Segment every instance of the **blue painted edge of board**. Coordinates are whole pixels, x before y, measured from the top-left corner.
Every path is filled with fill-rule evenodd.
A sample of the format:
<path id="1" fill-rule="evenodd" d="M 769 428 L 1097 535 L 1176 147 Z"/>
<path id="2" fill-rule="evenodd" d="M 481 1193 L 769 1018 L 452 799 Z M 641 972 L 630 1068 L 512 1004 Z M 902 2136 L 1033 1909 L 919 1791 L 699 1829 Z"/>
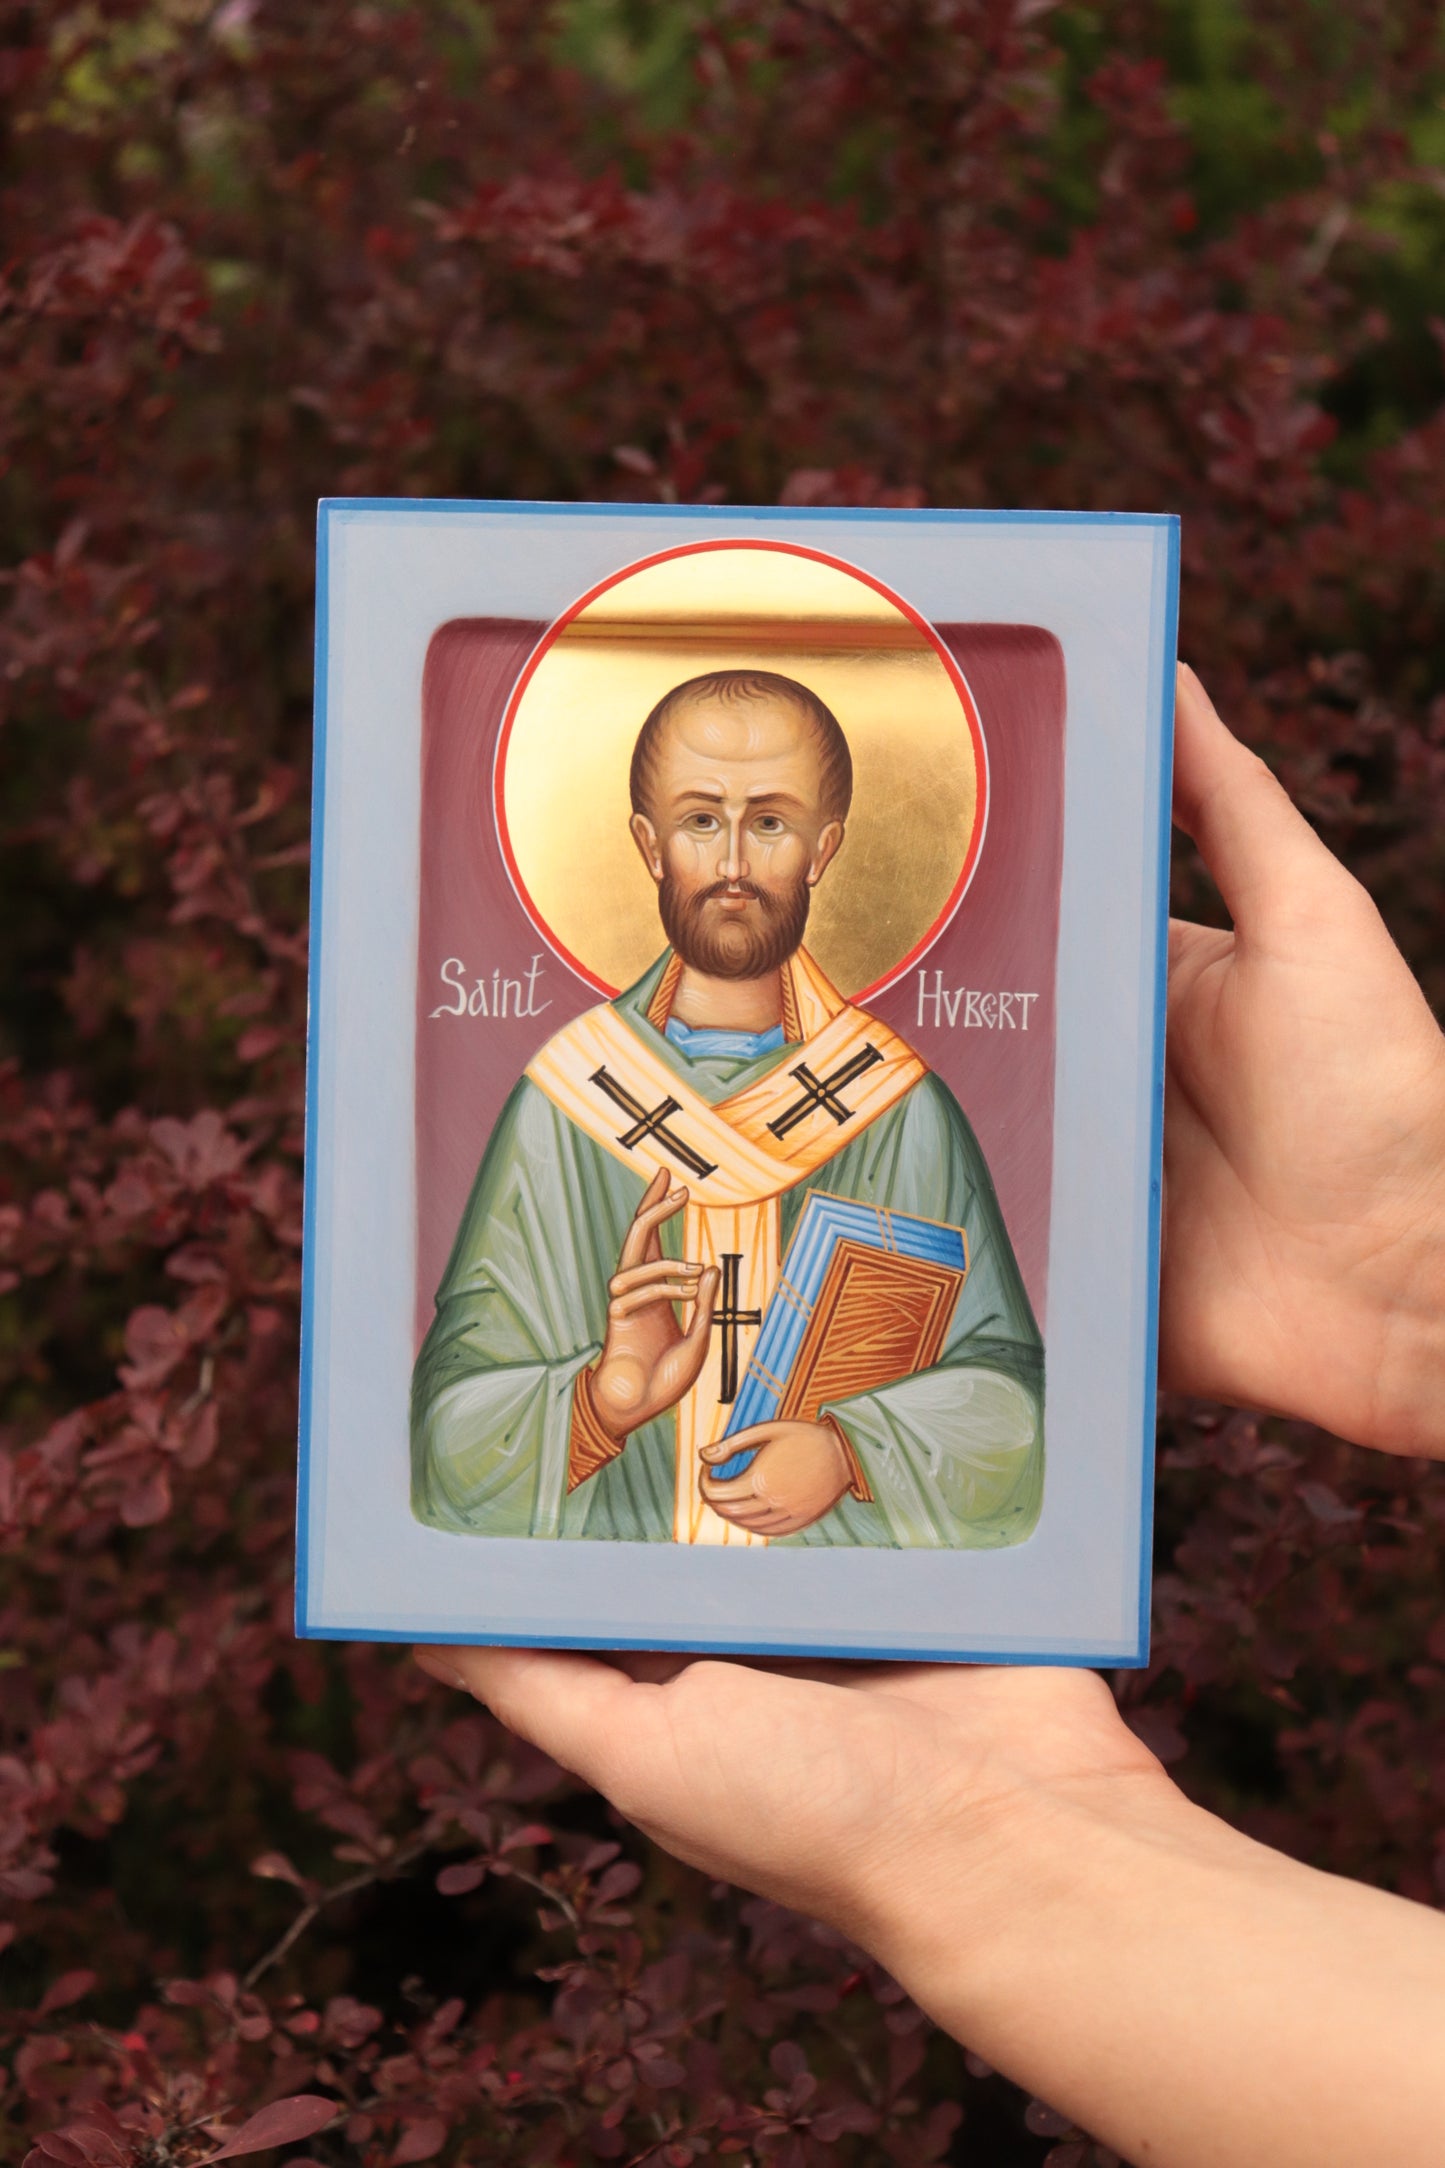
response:
<path id="1" fill-rule="evenodd" d="M 331 1625 L 308 1627 L 298 1638 L 329 1640 L 363 1640 L 392 1644 L 454 1646 L 477 1645 L 509 1647 L 736 1655 L 771 1657 L 804 1656 L 821 1660 L 921 1662 L 1101 1669 L 1130 1668 L 1135 1660 L 1114 1650 L 1079 1652 L 1052 1649 L 933 1649 L 912 1644 L 844 1645 L 711 1639 L 701 1644 L 695 1640 L 611 1633 L 605 1634 L 486 1631 L 484 1635 L 421 1628 L 411 1629 Z"/>
<path id="2" fill-rule="evenodd" d="M 314 641 L 315 661 L 305 1085 L 302 1272 L 298 1390 L 297 1552 L 294 1606 L 297 1637 L 315 1636 L 309 1618 L 311 1543 L 312 1417 L 317 1189 L 317 1145 L 321 1024 L 319 963 L 321 947 L 323 895 L 322 865 L 327 731 L 329 602 L 329 504 L 324 499 L 318 507 Z"/>
<path id="3" fill-rule="evenodd" d="M 1168 530 L 1159 691 L 1159 718 L 1154 989 L 1152 1020 L 1152 1095 L 1149 1149 L 1150 1187 L 1147 1272 L 1148 1300 L 1146 1324 L 1141 1523 L 1136 1668 L 1147 1664 L 1150 1645 L 1162 1220 L 1162 1152 L 1165 1085 L 1169 907 L 1172 828 L 1172 788 L 1180 565 L 1180 524 L 1174 517 Z"/>
<path id="4" fill-rule="evenodd" d="M 299 1388 L 295 1629 L 298 1638 L 453 1644 L 469 1641 L 504 1646 L 655 1650 L 769 1656 L 799 1653 L 797 1643 L 588 1636 L 582 1633 L 517 1635 L 489 1628 L 471 1634 L 313 1623 L 310 1617 L 311 1514 L 317 1135 L 322 1020 L 319 1000 L 323 886 L 322 869 L 328 705 L 329 547 L 332 518 L 368 513 L 497 514 L 708 520 L 760 518 L 788 523 L 857 522 L 896 524 L 1142 526 L 1165 530 L 1167 551 L 1159 692 L 1154 987 L 1150 1050 L 1152 1074 L 1140 1536 L 1136 1641 L 1132 1652 L 939 1650 L 915 1646 L 809 1647 L 806 1654 L 841 1659 L 1053 1664 L 1090 1668 L 1140 1668 L 1148 1662 L 1154 1495 L 1162 1187 L 1162 1156 L 1173 750 L 1180 554 L 1180 516 L 1166 513 L 940 508 L 709 506 L 586 501 L 335 497 L 318 500 L 314 705 Z"/>
<path id="5" fill-rule="evenodd" d="M 939 508 L 887 508 L 804 506 L 657 504 L 585 500 L 577 501 L 372 497 L 336 497 L 319 500 L 321 517 L 373 512 L 447 514 L 483 513 L 708 520 L 761 518 L 788 523 L 855 522 L 898 524 L 946 523 L 979 525 L 988 524 L 1127 525 L 1178 528 L 1178 515 L 1169 513 Z"/>

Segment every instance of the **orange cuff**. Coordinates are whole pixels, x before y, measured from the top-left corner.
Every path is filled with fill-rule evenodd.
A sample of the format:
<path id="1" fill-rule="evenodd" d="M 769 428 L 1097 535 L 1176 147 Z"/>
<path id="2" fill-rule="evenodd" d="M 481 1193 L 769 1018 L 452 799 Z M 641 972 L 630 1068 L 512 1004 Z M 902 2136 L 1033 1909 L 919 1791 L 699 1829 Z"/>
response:
<path id="1" fill-rule="evenodd" d="M 830 1413 L 824 1413 L 820 1418 L 833 1432 L 841 1444 L 850 1473 L 849 1492 L 858 1502 L 867 1503 L 874 1502 L 874 1495 L 851 1442 L 837 1420 Z"/>
<path id="2" fill-rule="evenodd" d="M 593 1373 L 590 1367 L 581 1372 L 575 1383 L 569 1451 L 568 1494 L 622 1452 L 624 1441 L 616 1440 L 602 1425 L 591 1398 L 590 1383 Z"/>

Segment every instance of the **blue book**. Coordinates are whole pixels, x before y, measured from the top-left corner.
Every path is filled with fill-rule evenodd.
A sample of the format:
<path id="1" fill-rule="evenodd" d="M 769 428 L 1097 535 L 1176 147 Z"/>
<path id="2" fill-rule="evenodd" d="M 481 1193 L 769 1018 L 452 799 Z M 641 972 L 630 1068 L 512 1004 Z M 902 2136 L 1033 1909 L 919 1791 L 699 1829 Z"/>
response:
<path id="1" fill-rule="evenodd" d="M 968 1270 L 967 1237 L 959 1228 L 814 1191 L 804 1205 L 723 1436 L 733 1436 L 754 1424 L 777 1418 L 815 1420 L 821 1407 L 929 1368 L 937 1359 Z M 728 1481 L 744 1472 L 758 1449 L 745 1447 L 711 1469 L 715 1480 Z"/>

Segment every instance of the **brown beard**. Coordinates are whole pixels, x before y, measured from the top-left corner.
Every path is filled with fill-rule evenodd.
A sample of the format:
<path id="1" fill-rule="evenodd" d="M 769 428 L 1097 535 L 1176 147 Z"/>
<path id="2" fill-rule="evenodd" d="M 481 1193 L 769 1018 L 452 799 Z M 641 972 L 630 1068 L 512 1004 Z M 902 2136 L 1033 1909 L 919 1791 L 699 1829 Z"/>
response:
<path id="1" fill-rule="evenodd" d="M 765 890 L 747 881 L 731 884 L 733 890 L 754 897 L 762 909 L 761 923 L 746 925 L 734 920 L 707 919 L 706 904 L 727 892 L 729 884 L 721 882 L 691 893 L 683 892 L 672 877 L 665 876 L 659 887 L 659 910 L 668 941 L 685 966 L 707 976 L 727 980 L 755 980 L 776 971 L 799 948 L 808 920 L 810 888 L 803 878 L 783 893 Z"/>

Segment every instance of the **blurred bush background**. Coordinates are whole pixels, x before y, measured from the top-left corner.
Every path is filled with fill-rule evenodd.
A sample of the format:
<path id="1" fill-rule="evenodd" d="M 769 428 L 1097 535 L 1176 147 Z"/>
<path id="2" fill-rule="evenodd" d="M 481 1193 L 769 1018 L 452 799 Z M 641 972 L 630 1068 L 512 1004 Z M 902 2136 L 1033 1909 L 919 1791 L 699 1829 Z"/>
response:
<path id="1" fill-rule="evenodd" d="M 0 1076 L 0 1789 L 5 2157 L 63 2168 L 188 2164 L 273 2099 L 320 2096 L 245 2135 L 322 2163 L 482 2162 L 1099 2164 L 1104 2153 L 931 2032 L 885 1977 L 833 1937 L 673 1866 L 560 1774 L 379 1649 L 295 1645 L 290 1630 L 314 508 L 320 493 L 1147 508 L 1184 515 L 1184 653 L 1374 893 L 1439 1004 L 1445 814 L 1445 32 L 1434 0 L 425 0 L 0 0 L 0 950 L 6 994 Z M 1130 1716 L 1195 1795 L 1300 1856 L 1434 1902 L 1445 1898 L 1445 1473 L 1352 1451 L 1299 1426 L 1177 1405 L 1162 1421 L 1154 1666 L 1117 1682 Z M 1216 908 L 1182 857 L 1178 907 Z"/>

